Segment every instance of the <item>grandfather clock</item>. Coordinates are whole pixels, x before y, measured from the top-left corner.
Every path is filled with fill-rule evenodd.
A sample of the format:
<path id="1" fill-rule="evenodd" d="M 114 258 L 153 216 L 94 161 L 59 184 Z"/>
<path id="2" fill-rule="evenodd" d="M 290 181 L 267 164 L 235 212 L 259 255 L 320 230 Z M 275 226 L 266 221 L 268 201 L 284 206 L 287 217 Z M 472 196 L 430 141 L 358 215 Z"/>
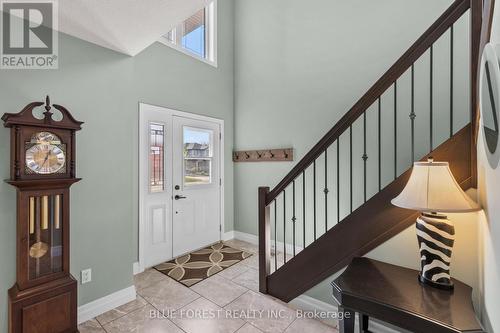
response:
<path id="1" fill-rule="evenodd" d="M 16 283 L 9 291 L 9 333 L 25 332 L 50 333 L 77 332 L 77 282 L 69 273 L 70 265 L 70 186 L 81 179 L 76 178 L 75 153 L 75 132 L 81 129 L 82 122 L 75 120 L 68 110 L 62 106 L 55 104 L 51 106 L 48 95 L 45 102 L 32 102 L 17 114 L 5 113 L 2 118 L 6 127 L 11 128 L 11 179 L 5 182 L 17 188 L 17 258 Z M 38 112 L 43 105 L 45 112 Z"/>

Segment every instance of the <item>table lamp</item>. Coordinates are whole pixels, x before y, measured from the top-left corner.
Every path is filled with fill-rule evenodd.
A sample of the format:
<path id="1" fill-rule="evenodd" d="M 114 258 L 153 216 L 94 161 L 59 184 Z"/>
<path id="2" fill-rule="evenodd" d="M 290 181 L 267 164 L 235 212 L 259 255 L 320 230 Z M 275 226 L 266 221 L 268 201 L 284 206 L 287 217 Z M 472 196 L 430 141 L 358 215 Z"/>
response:
<path id="1" fill-rule="evenodd" d="M 435 162 L 430 157 L 427 162 L 415 162 L 411 175 L 403 191 L 391 201 L 393 205 L 422 212 L 416 221 L 416 230 L 420 253 L 421 263 L 421 271 L 418 277 L 421 283 L 437 288 L 450 290 L 454 287 L 450 277 L 450 267 L 455 231 L 453 224 L 443 213 L 455 213 L 476 211 L 480 209 L 477 203 L 470 199 L 455 180 L 447 162 Z"/>

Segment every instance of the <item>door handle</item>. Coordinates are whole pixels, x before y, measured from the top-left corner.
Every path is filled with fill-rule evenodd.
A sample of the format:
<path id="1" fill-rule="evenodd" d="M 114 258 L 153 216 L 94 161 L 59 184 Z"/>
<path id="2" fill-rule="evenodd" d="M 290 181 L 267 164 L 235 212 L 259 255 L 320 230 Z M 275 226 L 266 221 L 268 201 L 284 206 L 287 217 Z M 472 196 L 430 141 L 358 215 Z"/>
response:
<path id="1" fill-rule="evenodd" d="M 176 200 L 185 199 L 187 198 L 184 196 L 179 195 L 175 195 L 174 199 Z"/>

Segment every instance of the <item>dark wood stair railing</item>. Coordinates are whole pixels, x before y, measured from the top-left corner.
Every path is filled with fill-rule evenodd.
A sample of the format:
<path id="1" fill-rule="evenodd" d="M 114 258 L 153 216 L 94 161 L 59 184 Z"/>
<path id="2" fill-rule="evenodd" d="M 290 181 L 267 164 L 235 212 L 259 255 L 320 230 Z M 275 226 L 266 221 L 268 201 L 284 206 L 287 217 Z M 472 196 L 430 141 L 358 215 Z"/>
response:
<path id="1" fill-rule="evenodd" d="M 411 69 L 411 153 L 415 161 L 414 64 L 421 56 L 430 50 L 431 81 L 430 106 L 430 146 L 428 152 L 437 159 L 449 161 L 453 172 L 463 187 L 468 188 L 476 185 L 475 138 L 477 123 L 477 77 L 480 51 L 483 47 L 480 36 L 486 27 L 482 25 L 483 9 L 481 0 L 456 0 L 394 64 L 293 168 L 271 191 L 269 187 L 259 187 L 259 288 L 262 293 L 268 293 L 285 301 L 289 301 L 344 267 L 355 256 L 361 256 L 386 241 L 414 223 L 415 213 L 391 206 L 390 201 L 403 187 L 409 175 L 409 169 L 398 176 L 397 123 L 397 80 Z M 433 106 L 432 95 L 432 51 L 434 43 L 447 31 L 451 33 L 450 62 L 453 67 L 453 25 L 470 9 L 470 89 L 471 93 L 470 124 L 458 131 L 454 131 L 453 112 L 453 68 L 451 72 L 449 139 L 436 149 L 433 142 L 432 119 Z M 382 189 L 381 179 L 381 96 L 394 86 L 394 180 Z M 367 201 L 367 171 L 366 116 L 367 110 L 378 102 L 378 192 Z M 358 208 L 353 207 L 353 147 L 353 124 L 362 116 L 364 145 L 363 163 L 364 173 L 364 203 Z M 350 143 L 350 214 L 341 220 L 339 196 L 339 149 L 340 136 L 348 133 Z M 328 213 L 327 150 L 336 143 L 337 154 L 337 224 L 328 230 Z M 317 238 L 316 232 L 317 160 L 324 155 L 324 205 L 325 233 Z M 313 191 L 314 241 L 307 245 L 305 236 L 306 202 L 306 172 L 310 167 L 313 175 Z M 302 182 L 303 232 L 302 250 L 296 255 L 296 182 Z M 283 196 L 283 265 L 278 268 L 277 228 L 277 196 Z M 291 216 L 293 235 L 292 245 L 286 241 L 286 204 L 285 193 L 288 187 L 292 187 L 293 208 Z M 274 205 L 274 262 L 271 259 L 271 205 Z M 287 261 L 287 247 L 290 245 L 294 256 Z M 491 6 L 494 0 L 485 0 L 485 6 Z M 274 273 L 270 269 L 274 263 Z"/>
<path id="2" fill-rule="evenodd" d="M 291 259 L 283 266 L 267 278 L 265 282 L 269 293 L 287 303 L 349 264 L 354 257 L 362 256 L 414 224 L 418 213 L 410 210 L 398 208 L 390 203 L 391 199 L 397 196 L 403 190 L 412 170 L 408 170 L 348 216 L 342 222 L 337 224 L 311 244 L 302 252 Z M 437 160 L 448 161 L 451 169 L 457 180 L 465 190 L 471 187 L 470 152 L 471 128 L 470 124 L 464 128 L 433 151 L 431 156 Z M 430 153 L 421 160 L 426 160 Z"/>

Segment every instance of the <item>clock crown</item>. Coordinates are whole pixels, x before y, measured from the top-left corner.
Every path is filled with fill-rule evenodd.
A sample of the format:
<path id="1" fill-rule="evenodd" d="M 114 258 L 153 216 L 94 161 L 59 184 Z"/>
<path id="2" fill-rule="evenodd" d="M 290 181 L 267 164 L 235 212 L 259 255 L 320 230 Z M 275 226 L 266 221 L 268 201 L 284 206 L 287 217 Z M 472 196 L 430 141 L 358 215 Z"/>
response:
<path id="1" fill-rule="evenodd" d="M 1 118 L 4 122 L 4 127 L 12 127 L 18 125 L 44 127 L 76 130 L 80 130 L 83 122 L 77 121 L 65 107 L 57 104 L 51 104 L 50 97 L 47 95 L 44 102 L 33 102 L 24 107 L 19 113 L 5 113 Z M 44 117 L 42 118 L 36 118 L 33 114 L 33 109 L 44 106 L 45 112 L 43 113 Z M 52 108 L 57 110 L 62 114 L 62 119 L 58 120 L 54 119 L 53 116 Z"/>

